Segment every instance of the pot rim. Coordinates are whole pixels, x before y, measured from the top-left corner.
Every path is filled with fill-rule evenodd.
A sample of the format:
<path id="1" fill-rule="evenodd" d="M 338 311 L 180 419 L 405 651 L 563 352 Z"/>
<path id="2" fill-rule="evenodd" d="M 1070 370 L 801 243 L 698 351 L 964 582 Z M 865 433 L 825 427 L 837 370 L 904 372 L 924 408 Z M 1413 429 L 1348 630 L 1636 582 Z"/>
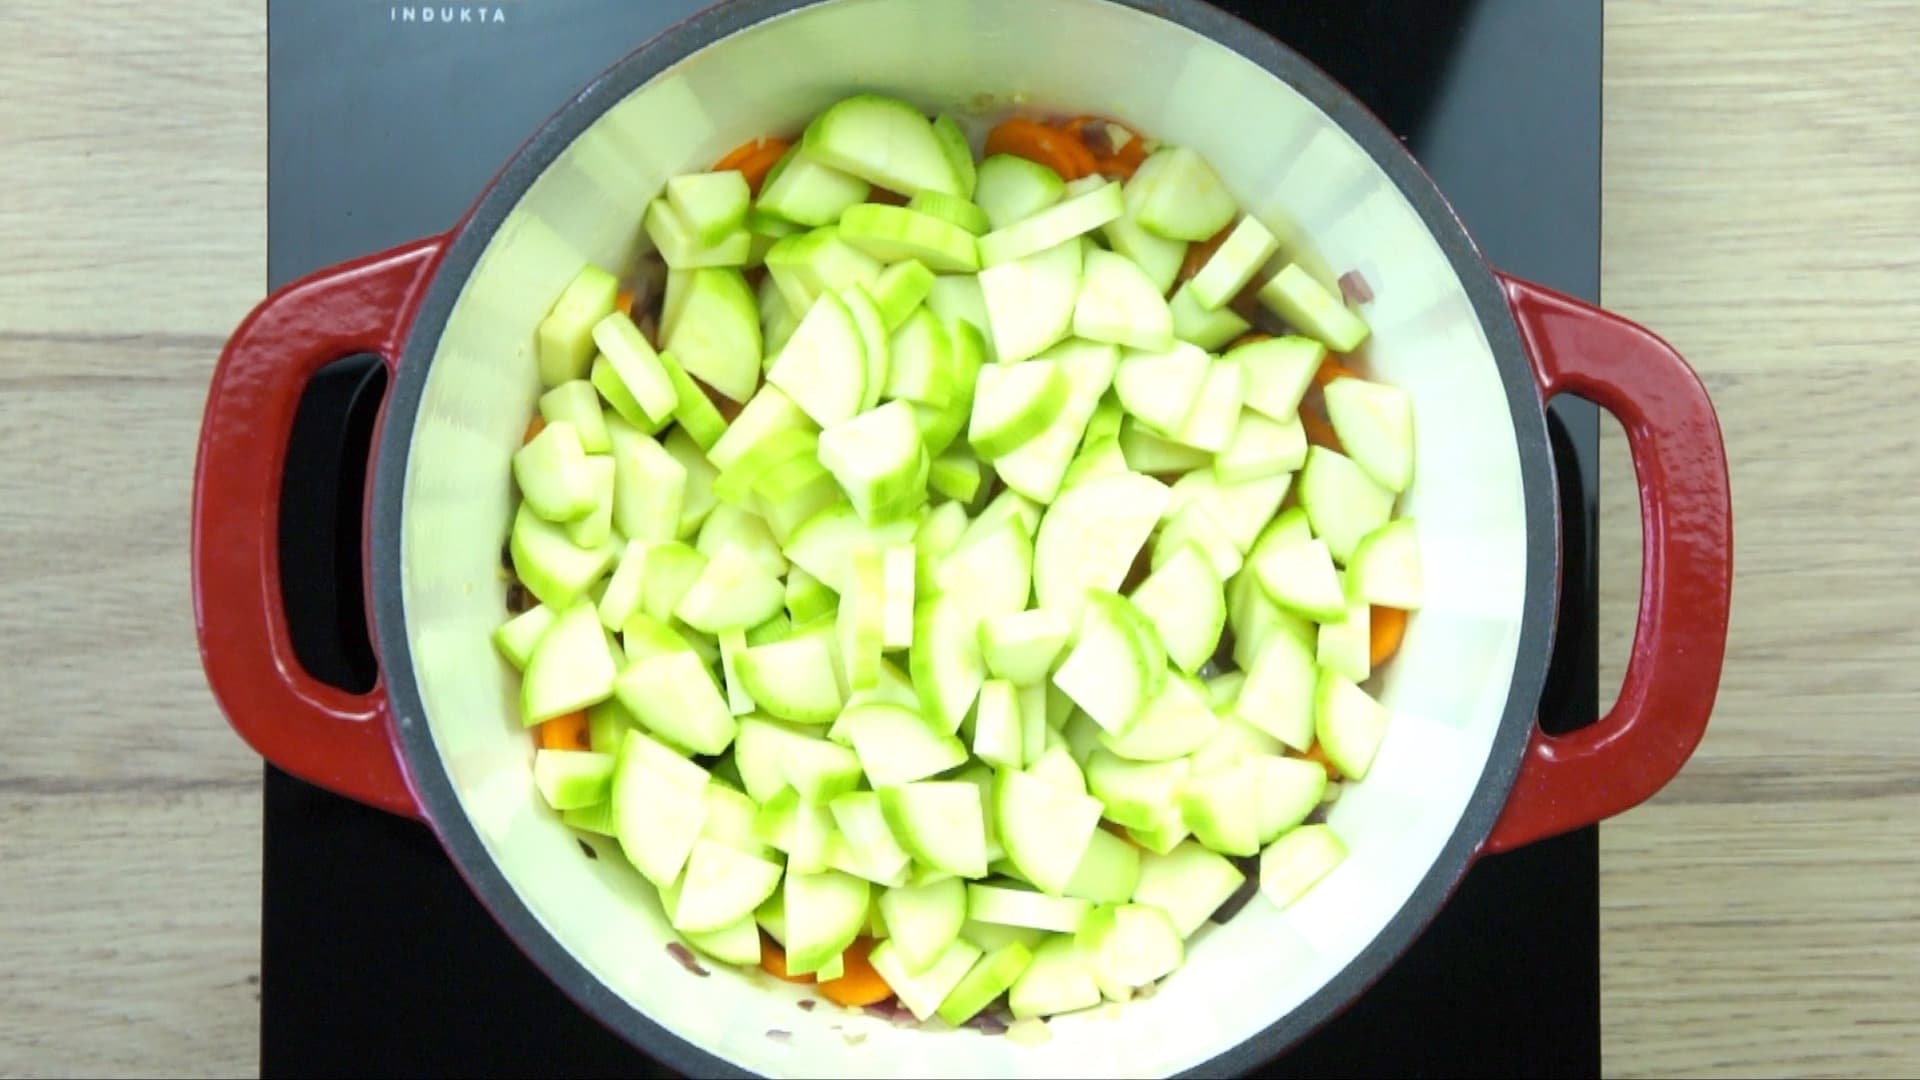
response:
<path id="1" fill-rule="evenodd" d="M 400 751 L 420 808 L 470 888 L 520 949 L 581 1008 L 644 1052 L 688 1076 L 753 1076 L 665 1028 L 610 989 L 544 927 L 493 860 L 464 810 L 428 725 L 407 639 L 401 565 L 403 497 L 412 438 L 428 373 L 446 323 L 477 262 L 508 215 L 543 171 L 605 112 L 663 71 L 703 48 L 759 23 L 832 0 L 729 0 L 672 26 L 599 73 L 515 152 L 452 231 L 410 328 L 384 407 L 368 508 L 367 561 L 372 628 Z M 1492 350 L 1515 429 L 1526 524 L 1525 589 L 1515 664 L 1502 717 L 1484 769 L 1452 833 L 1405 903 L 1354 960 L 1297 1007 L 1238 1045 L 1223 1048 L 1182 1076 L 1245 1074 L 1289 1048 L 1346 1008 L 1386 972 L 1438 913 L 1471 865 L 1506 802 L 1531 734 L 1551 652 L 1560 580 L 1559 508 L 1544 403 L 1505 294 L 1460 219 L 1400 139 L 1353 95 L 1303 56 L 1242 19 L 1197 0 L 1105 0 L 1170 21 L 1236 52 L 1303 94 L 1360 145 L 1418 214 L 1458 277 Z"/>

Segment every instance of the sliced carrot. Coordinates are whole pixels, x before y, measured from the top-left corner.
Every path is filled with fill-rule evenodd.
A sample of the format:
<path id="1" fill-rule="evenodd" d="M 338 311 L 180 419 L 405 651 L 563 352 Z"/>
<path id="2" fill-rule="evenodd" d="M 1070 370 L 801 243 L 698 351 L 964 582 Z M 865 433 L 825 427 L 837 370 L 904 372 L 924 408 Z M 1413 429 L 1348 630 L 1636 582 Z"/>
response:
<path id="1" fill-rule="evenodd" d="M 769 937 L 763 934 L 761 941 L 761 956 L 760 965 L 763 970 L 777 978 L 785 981 L 810 984 L 816 981 L 812 974 L 796 976 L 789 973 L 784 950 Z"/>
<path id="2" fill-rule="evenodd" d="M 617 293 L 616 302 L 616 309 L 631 316 L 635 295 L 632 289 L 622 289 Z"/>
<path id="3" fill-rule="evenodd" d="M 1393 656 L 1399 647 L 1405 632 L 1407 614 L 1406 610 L 1375 605 L 1370 608 L 1370 663 L 1377 667 Z"/>
<path id="4" fill-rule="evenodd" d="M 1080 115 L 1061 122 L 1058 127 L 1075 138 L 1093 154 L 1096 172 L 1110 179 L 1125 179 L 1132 176 L 1146 157 L 1144 140 L 1134 131 L 1105 118 L 1088 115 Z M 1130 136 L 1124 144 L 1116 147 L 1108 129 L 1109 125 L 1123 128 Z"/>
<path id="5" fill-rule="evenodd" d="M 1230 223 L 1208 239 L 1188 245 L 1179 275 L 1179 280 L 1187 280 L 1197 275 L 1207 262 L 1225 241 L 1233 229 Z"/>
<path id="6" fill-rule="evenodd" d="M 1325 770 L 1330 781 L 1338 781 L 1342 779 L 1342 775 L 1337 767 L 1326 755 L 1321 743 L 1315 741 L 1303 755 L 1306 759 L 1321 764 Z"/>
<path id="7" fill-rule="evenodd" d="M 863 1006 L 877 1004 L 893 997 L 893 991 L 872 966 L 868 958 L 874 943 L 868 938 L 857 938 L 843 954 L 844 972 L 840 978 L 822 981 L 818 985 L 822 995 L 832 1001 L 845 1006 Z"/>
<path id="8" fill-rule="evenodd" d="M 1330 382 L 1344 378 L 1359 378 L 1358 374 L 1329 355 L 1324 360 L 1313 376 L 1313 385 L 1323 389 Z"/>
<path id="9" fill-rule="evenodd" d="M 1303 425 L 1309 443 L 1315 445 L 1338 451 L 1343 449 L 1339 439 L 1328 421 L 1313 409 L 1302 407 L 1298 413 Z"/>
<path id="10" fill-rule="evenodd" d="M 716 172 L 734 170 L 740 171 L 747 181 L 751 190 L 757 194 L 767 174 L 792 145 L 789 141 L 775 137 L 766 137 L 749 141 L 738 146 L 714 163 L 711 170 Z"/>
<path id="11" fill-rule="evenodd" d="M 1029 159 L 1052 169 L 1064 179 L 1070 181 L 1095 173 L 1097 164 L 1091 151 L 1078 139 L 1030 119 L 1014 116 L 990 130 L 984 149 L 987 156 L 1004 153 Z"/>
<path id="12" fill-rule="evenodd" d="M 537 728 L 539 746 L 544 749 L 559 750 L 590 750 L 589 727 L 585 710 L 559 715 L 542 723 Z"/>
<path id="13" fill-rule="evenodd" d="M 530 420 L 523 435 L 523 444 L 531 441 L 547 426 L 544 417 L 536 414 Z"/>

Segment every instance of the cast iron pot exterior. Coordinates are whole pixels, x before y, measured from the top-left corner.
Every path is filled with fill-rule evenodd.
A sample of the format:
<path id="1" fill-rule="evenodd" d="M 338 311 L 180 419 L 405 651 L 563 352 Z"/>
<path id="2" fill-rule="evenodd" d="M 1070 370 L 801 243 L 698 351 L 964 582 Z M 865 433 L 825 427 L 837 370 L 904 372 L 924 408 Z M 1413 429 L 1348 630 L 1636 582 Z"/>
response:
<path id="1" fill-rule="evenodd" d="M 194 519 L 195 603 L 208 677 L 234 727 L 270 761 L 324 787 L 429 823 L 469 884 L 519 946 L 582 1007 L 649 1054 L 690 1076 L 751 1075 L 674 1034 L 630 1005 L 552 936 L 494 862 L 463 807 L 428 726 L 405 621 L 400 554 L 404 483 L 423 391 L 447 321 L 481 255 L 534 180 L 606 110 L 683 58 L 742 29 L 813 4 L 807 0 L 738 0 L 704 12 L 651 40 L 591 83 L 517 152 L 453 231 L 307 277 L 267 299 L 235 333 L 213 381 L 196 480 Z M 1731 524 L 1724 449 L 1706 392 L 1674 350 L 1641 327 L 1489 269 L 1439 192 L 1398 140 L 1353 97 L 1298 55 L 1239 20 L 1193 0 L 1116 0 L 1214 39 L 1294 87 L 1356 140 L 1419 214 L 1456 272 L 1491 347 L 1513 418 L 1525 506 L 1525 602 L 1517 661 L 1487 765 L 1448 843 L 1387 927 L 1329 983 L 1250 1040 L 1221 1048 L 1192 1074 L 1243 1073 L 1285 1050 L 1361 994 L 1421 933 L 1476 858 L 1618 814 L 1653 794 L 1680 768 L 1705 730 L 1724 648 L 1731 579 Z M 286 435 L 305 378 L 329 361 L 363 350 L 383 356 L 393 375 L 376 446 L 367 509 L 368 600 L 383 680 L 370 695 L 350 695 L 313 681 L 295 663 L 279 601 L 275 514 Z M 1559 512 L 1543 402 L 1560 392 L 1577 392 L 1616 414 L 1628 431 L 1640 483 L 1647 554 L 1640 624 L 1620 701 L 1598 725 L 1566 737 L 1546 737 L 1533 718 L 1547 670 L 1560 583 Z"/>

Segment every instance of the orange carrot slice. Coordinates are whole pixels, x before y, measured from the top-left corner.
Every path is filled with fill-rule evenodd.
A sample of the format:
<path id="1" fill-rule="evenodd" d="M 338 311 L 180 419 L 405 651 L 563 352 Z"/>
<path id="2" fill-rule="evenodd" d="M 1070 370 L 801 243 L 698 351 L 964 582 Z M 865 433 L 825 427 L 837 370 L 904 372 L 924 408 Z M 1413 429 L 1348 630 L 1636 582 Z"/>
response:
<path id="1" fill-rule="evenodd" d="M 740 171 L 748 182 L 751 191 L 757 194 L 768 172 L 792 145 L 789 141 L 775 137 L 766 137 L 749 141 L 735 148 L 714 163 L 711 170 L 716 172 L 734 170 Z"/>
<path id="2" fill-rule="evenodd" d="M 546 425 L 546 420 L 536 413 L 530 420 L 523 435 L 523 444 L 531 441 L 543 431 Z"/>
<path id="3" fill-rule="evenodd" d="M 1029 159 L 1052 169 L 1065 180 L 1071 181 L 1094 173 L 1098 167 L 1093 155 L 1078 139 L 1030 119 L 1014 116 L 990 130 L 984 149 L 987 156 L 1004 153 Z"/>
<path id="4" fill-rule="evenodd" d="M 1402 609 L 1377 606 L 1370 607 L 1370 663 L 1376 667 L 1382 664 L 1394 655 L 1401 643 L 1407 622 L 1407 612 Z"/>
<path id="5" fill-rule="evenodd" d="M 589 728 L 586 711 L 576 711 L 552 718 L 537 726 L 538 744 L 542 749 L 559 750 L 590 750 Z"/>
<path id="6" fill-rule="evenodd" d="M 1316 371 L 1312 380 L 1315 387 L 1323 388 L 1330 382 L 1344 378 L 1359 378 L 1358 374 L 1335 359 L 1332 355 L 1328 355 Z"/>
<path id="7" fill-rule="evenodd" d="M 762 969 L 777 978 L 785 981 L 810 984 L 816 982 L 812 974 L 796 976 L 788 972 L 785 951 L 769 937 L 763 934 L 761 941 L 761 954 L 760 965 Z"/>
<path id="8" fill-rule="evenodd" d="M 1336 765 L 1327 757 L 1323 748 L 1319 742 L 1315 742 L 1302 756 L 1308 760 L 1321 764 L 1325 770 L 1330 781 L 1338 781 L 1342 779 L 1342 775 Z"/>
<path id="9" fill-rule="evenodd" d="M 820 993 L 828 999 L 844 1006 L 863 1006 L 877 1004 L 893 997 L 893 991 L 872 966 L 868 958 L 874 943 L 870 939 L 858 938 L 843 954 L 844 974 L 839 978 L 819 982 Z"/>

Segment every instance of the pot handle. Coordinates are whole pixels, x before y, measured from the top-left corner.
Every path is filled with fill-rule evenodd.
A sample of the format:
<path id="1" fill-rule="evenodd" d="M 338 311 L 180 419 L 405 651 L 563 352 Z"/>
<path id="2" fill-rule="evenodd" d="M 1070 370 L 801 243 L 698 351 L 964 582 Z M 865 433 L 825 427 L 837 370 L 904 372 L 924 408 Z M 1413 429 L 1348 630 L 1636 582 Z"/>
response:
<path id="1" fill-rule="evenodd" d="M 192 550 L 195 615 L 202 660 L 211 689 L 234 729 L 261 756 L 286 772 L 342 795 L 403 816 L 422 817 L 392 739 L 389 703 L 382 683 L 361 695 L 327 685 L 304 671 L 295 655 L 284 609 L 278 555 L 279 502 L 290 433 L 299 401 L 311 376 L 330 362 L 359 353 L 376 353 L 391 370 L 397 363 L 410 313 L 444 247 L 444 238 L 432 237 L 321 271 L 283 287 L 258 305 L 229 339 L 215 371 L 206 404 L 195 475 Z"/>
<path id="2" fill-rule="evenodd" d="M 1554 737 L 1535 726 L 1512 791 L 1482 850 L 1491 854 L 1591 824 L 1634 807 L 1657 792 L 1677 774 L 1704 734 L 1717 689 L 1727 638 L 1732 570 L 1730 489 L 1723 438 L 1709 396 L 1696 374 L 1670 345 L 1642 326 L 1538 285 L 1504 275 L 1501 279 L 1544 397 L 1575 393 L 1617 417 L 1626 431 L 1640 494 L 1644 554 L 1639 615 L 1623 684 L 1614 706 L 1596 724 Z"/>

